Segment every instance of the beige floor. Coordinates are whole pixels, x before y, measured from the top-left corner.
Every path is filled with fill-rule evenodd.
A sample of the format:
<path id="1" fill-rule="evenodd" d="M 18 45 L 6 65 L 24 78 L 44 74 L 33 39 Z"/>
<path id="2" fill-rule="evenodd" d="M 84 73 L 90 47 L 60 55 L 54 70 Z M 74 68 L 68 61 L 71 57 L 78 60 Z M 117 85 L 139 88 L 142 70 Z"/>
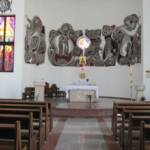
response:
<path id="1" fill-rule="evenodd" d="M 101 107 L 108 108 L 113 108 L 113 102 L 131 102 L 131 100 L 127 100 L 112 98 L 100 98 L 98 101 L 99 104 L 100 102 Z"/>
<path id="2" fill-rule="evenodd" d="M 99 108 L 97 109 L 101 108 L 112 109 L 113 107 L 113 103 L 116 102 L 131 102 L 131 100 L 127 100 L 112 98 L 100 98 L 95 101 L 91 103 L 91 108 L 95 109 Z M 57 101 L 56 105 L 57 108 L 73 108 L 71 107 L 76 108 L 83 108 L 83 109 L 87 107 L 89 108 L 89 104 L 90 105 L 88 101 L 86 102 L 70 102 L 66 100 L 57 99 L 57 100 L 56 99 L 52 101 L 56 101 Z"/>

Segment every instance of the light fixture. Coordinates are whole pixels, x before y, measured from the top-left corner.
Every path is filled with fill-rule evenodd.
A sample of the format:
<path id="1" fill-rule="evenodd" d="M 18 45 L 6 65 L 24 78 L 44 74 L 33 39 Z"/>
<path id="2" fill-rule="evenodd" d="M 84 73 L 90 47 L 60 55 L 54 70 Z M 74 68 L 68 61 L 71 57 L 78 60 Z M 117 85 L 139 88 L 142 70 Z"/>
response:
<path id="1" fill-rule="evenodd" d="M 77 39 L 77 43 L 76 43 L 78 47 L 82 50 L 82 54 L 83 55 L 79 56 L 79 60 L 80 70 L 79 76 L 81 80 L 86 78 L 85 68 L 86 64 L 86 60 L 85 51 L 88 47 L 89 49 L 90 43 L 91 45 L 91 40 L 86 36 L 82 36 Z"/>
<path id="2" fill-rule="evenodd" d="M 77 40 L 77 45 L 80 49 L 84 50 L 88 48 L 89 47 L 91 43 L 90 39 L 86 36 L 80 36 Z"/>

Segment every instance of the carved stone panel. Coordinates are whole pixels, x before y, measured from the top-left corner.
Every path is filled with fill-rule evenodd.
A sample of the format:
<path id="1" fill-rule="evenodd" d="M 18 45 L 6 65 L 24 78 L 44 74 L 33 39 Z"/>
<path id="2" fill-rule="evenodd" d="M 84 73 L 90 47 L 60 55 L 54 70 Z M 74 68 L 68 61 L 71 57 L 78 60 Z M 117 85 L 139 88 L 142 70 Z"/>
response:
<path id="1" fill-rule="evenodd" d="M 79 64 L 79 56 L 81 55 L 82 51 L 76 46 L 76 42 L 79 36 L 80 37 L 82 35 L 82 31 L 81 30 L 75 31 L 71 25 L 67 23 L 66 23 L 62 25 L 60 29 L 56 30 L 51 30 L 49 34 L 49 44 L 50 44 L 48 52 L 49 59 L 52 64 L 58 66 L 78 66 Z"/>
<path id="2" fill-rule="evenodd" d="M 115 66 L 116 64 L 123 65 L 130 65 L 138 63 L 141 63 L 141 25 L 139 21 L 139 17 L 135 14 L 132 14 L 124 18 L 123 24 L 119 26 L 113 25 L 105 25 L 100 29 L 89 30 L 85 30 L 85 35 L 91 40 L 91 44 L 90 47 L 85 50 L 86 61 L 86 65 L 89 66 Z M 83 35 L 83 31 L 81 30 L 75 31 L 71 25 L 72 24 L 66 23 L 62 25 L 60 29 L 56 30 L 51 30 L 49 34 L 49 43 L 48 56 L 51 63 L 56 66 L 79 66 L 79 58 L 82 54 L 82 50 L 77 47 L 76 44 L 78 38 Z"/>
<path id="3" fill-rule="evenodd" d="M 45 33 L 44 29 L 45 30 L 41 20 L 39 17 L 35 16 L 31 21 L 29 18 L 27 18 L 28 22 L 28 24 L 26 28 L 25 45 L 25 57 L 24 55 L 25 61 L 26 63 L 39 65 L 40 64 L 44 63 L 45 58 L 46 44 L 45 37 Z"/>
<path id="4" fill-rule="evenodd" d="M 12 0 L 0 0 L 0 11 L 1 13 L 5 13 L 7 11 L 11 11 Z"/>

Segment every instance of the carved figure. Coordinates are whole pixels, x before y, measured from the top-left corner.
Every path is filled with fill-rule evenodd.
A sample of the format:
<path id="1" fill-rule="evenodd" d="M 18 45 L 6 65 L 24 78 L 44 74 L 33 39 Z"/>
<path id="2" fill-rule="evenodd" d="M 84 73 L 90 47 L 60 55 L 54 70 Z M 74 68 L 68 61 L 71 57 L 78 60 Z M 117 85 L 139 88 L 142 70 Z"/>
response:
<path id="1" fill-rule="evenodd" d="M 130 64 L 140 63 L 141 61 L 141 25 L 139 23 L 139 17 L 135 14 L 131 14 L 133 15 L 127 16 L 124 20 L 124 25 L 122 29 L 123 29 L 128 36 L 130 36 L 131 39 L 132 49 Z"/>
<path id="2" fill-rule="evenodd" d="M 141 27 L 140 25 L 136 33 L 132 38 L 132 46 L 133 52 L 132 56 L 133 56 L 135 64 L 136 63 L 141 63 Z"/>
<path id="3" fill-rule="evenodd" d="M 5 13 L 5 12 L 10 10 L 11 11 L 12 0 L 0 0 L 0 11 L 1 13 Z"/>
<path id="4" fill-rule="evenodd" d="M 138 15 L 132 14 L 134 15 L 127 16 L 124 20 L 124 25 L 117 27 L 116 28 L 113 32 L 112 37 L 116 42 L 118 46 L 119 52 L 118 59 L 118 63 L 121 65 L 129 65 L 133 64 L 138 63 L 140 62 L 141 54 L 141 43 L 140 32 L 138 33 L 140 27 L 139 24 L 139 20 L 137 16 Z"/>
<path id="5" fill-rule="evenodd" d="M 102 34 L 105 38 L 105 44 L 103 52 L 103 56 L 104 62 L 106 66 L 114 66 L 116 62 L 117 47 L 111 36 L 113 31 L 115 27 L 116 26 L 112 25 L 114 26 L 104 25 L 102 29 Z"/>
<path id="6" fill-rule="evenodd" d="M 129 31 L 132 31 L 136 29 L 138 24 L 139 24 L 139 19 L 137 15 L 135 14 L 134 14 L 127 16 L 124 20 L 124 28 Z"/>
<path id="7" fill-rule="evenodd" d="M 28 24 L 26 29 L 25 44 L 25 62 L 30 64 L 34 64 L 38 65 L 44 63 L 46 47 L 45 34 L 44 28 L 42 22 L 39 17 L 35 16 L 31 21 L 28 17 L 27 20 L 29 24 Z"/>
<path id="8" fill-rule="evenodd" d="M 129 36 L 123 31 L 122 31 L 120 27 L 118 27 L 113 31 L 112 38 L 117 44 L 119 52 L 118 57 L 118 63 L 121 65 L 128 65 L 130 61 L 129 59 L 132 59 L 130 58 L 131 54 L 131 41 Z"/>
<path id="9" fill-rule="evenodd" d="M 91 44 L 87 50 L 86 48 L 85 54 L 87 58 L 87 65 L 90 66 L 102 66 L 104 65 L 103 61 L 100 56 L 99 53 L 100 55 L 99 51 L 102 49 L 100 49 L 101 37 L 101 30 L 99 29 L 95 29 L 97 30 L 85 30 L 85 35 L 91 40 Z"/>
<path id="10" fill-rule="evenodd" d="M 62 66 L 69 65 L 74 65 L 78 63 L 79 65 L 79 59 L 80 58 L 76 59 L 76 56 L 79 56 L 81 54 L 81 50 L 76 46 L 76 40 L 77 40 L 80 35 L 81 37 L 82 31 L 74 31 L 71 25 L 67 23 L 66 23 L 62 25 L 60 29 L 56 30 L 51 30 L 49 36 L 49 42 L 50 44 L 48 54 L 50 62 L 54 65 L 64 65 Z"/>

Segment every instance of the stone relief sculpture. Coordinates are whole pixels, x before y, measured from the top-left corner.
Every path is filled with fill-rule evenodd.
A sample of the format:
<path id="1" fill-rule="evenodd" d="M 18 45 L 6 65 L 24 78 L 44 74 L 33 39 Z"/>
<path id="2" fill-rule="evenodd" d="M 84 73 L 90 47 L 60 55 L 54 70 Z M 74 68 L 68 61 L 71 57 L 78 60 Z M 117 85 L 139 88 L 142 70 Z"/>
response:
<path id="1" fill-rule="evenodd" d="M 105 66 L 114 66 L 116 64 L 117 50 L 117 46 L 115 42 L 112 38 L 111 36 L 113 31 L 115 27 L 114 25 L 112 26 L 104 25 L 102 29 L 102 35 L 104 36 L 105 40 L 105 45 L 103 51 L 103 59 Z"/>
<path id="2" fill-rule="evenodd" d="M 44 27 L 41 20 L 38 16 L 36 16 L 31 20 L 28 18 L 27 17 L 28 24 L 26 28 L 25 45 L 25 62 L 30 64 L 34 64 L 38 65 L 44 63 L 45 57 L 46 46 L 45 35 Z"/>
<path id="3" fill-rule="evenodd" d="M 135 14 L 131 14 L 133 15 L 127 16 L 124 20 L 124 24 L 121 26 L 117 27 L 114 31 L 112 35 L 112 38 L 115 39 L 118 46 L 119 51 L 118 62 L 121 65 L 128 65 L 138 63 L 142 62 L 141 61 L 141 26 L 139 23 L 139 19 L 137 15 Z"/>
<path id="4" fill-rule="evenodd" d="M 100 66 L 104 66 L 104 65 L 101 55 L 101 51 L 102 51 L 100 47 L 101 41 L 101 30 L 99 29 L 95 29 L 97 30 L 85 30 L 85 35 L 91 40 L 91 44 L 87 50 L 86 48 L 85 55 L 87 58 L 87 65 L 90 66 L 95 66 L 96 64 Z"/>
<path id="5" fill-rule="evenodd" d="M 11 11 L 12 0 L 0 0 L 0 11 L 1 13 L 5 13 L 7 11 Z"/>
<path id="6" fill-rule="evenodd" d="M 131 65 L 137 63 L 141 63 L 141 27 L 140 23 L 139 18 L 136 14 L 132 14 L 124 18 L 123 24 L 119 26 L 113 25 L 104 25 L 101 29 L 89 30 L 85 30 L 85 35 L 91 40 L 91 44 L 89 48 L 85 50 L 86 61 L 86 65 L 89 66 L 115 66 L 116 64 L 123 65 Z M 74 31 L 71 25 L 67 23 L 66 23 L 62 25 L 60 29 L 56 30 L 51 30 L 49 34 L 49 47 L 48 54 L 50 62 L 54 65 L 59 66 L 79 66 L 79 58 L 81 54 L 82 56 L 82 50 L 80 50 L 76 45 L 77 38 L 84 34 L 83 33 L 82 30 L 76 31 Z"/>
<path id="7" fill-rule="evenodd" d="M 82 51 L 78 48 L 77 49 L 76 43 L 77 39 L 82 35 L 82 31 L 81 30 L 77 31 L 74 31 L 72 26 L 70 24 L 66 23 L 62 25 L 60 29 L 56 30 L 51 30 L 49 34 L 49 42 L 50 46 L 48 52 L 49 59 L 53 65 L 66 66 L 78 65 L 77 63 L 79 60 L 78 56 L 80 56 Z"/>

